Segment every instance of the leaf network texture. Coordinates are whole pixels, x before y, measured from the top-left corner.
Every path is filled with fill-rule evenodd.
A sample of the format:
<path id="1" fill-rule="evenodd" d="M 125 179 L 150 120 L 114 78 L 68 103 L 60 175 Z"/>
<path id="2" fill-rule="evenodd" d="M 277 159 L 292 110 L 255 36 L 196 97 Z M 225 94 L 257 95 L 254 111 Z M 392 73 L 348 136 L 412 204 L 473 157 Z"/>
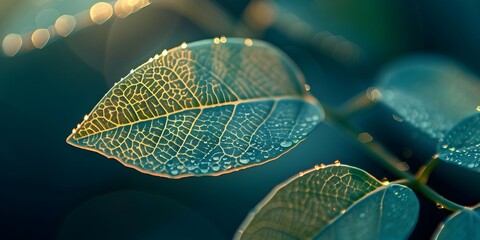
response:
<path id="1" fill-rule="evenodd" d="M 437 231 L 433 239 L 438 240 L 449 240 L 453 239 L 458 240 L 465 240 L 480 239 L 480 204 L 478 204 L 471 208 L 466 208 L 460 211 L 458 211 L 449 216 L 440 226 Z"/>
<path id="2" fill-rule="evenodd" d="M 293 177 L 275 188 L 247 217 L 237 232 L 235 239 L 407 239 L 417 222 L 419 208 L 419 203 L 412 190 L 404 186 L 396 184 L 383 184 L 363 170 L 345 165 L 336 165 L 320 166 Z"/>
<path id="3" fill-rule="evenodd" d="M 203 175 L 218 175 L 264 163 L 277 158 L 302 141 L 324 118 L 323 110 L 317 101 L 305 89 L 303 76 L 294 63 L 278 49 L 261 41 L 246 39 L 222 39 L 205 40 L 179 46 L 156 56 L 130 73 L 110 90 L 69 136 L 67 142 L 77 147 L 98 152 L 108 157 L 117 159 L 124 165 L 152 175 L 174 178 Z"/>
<path id="4" fill-rule="evenodd" d="M 436 140 L 440 140 L 448 130 L 454 126 L 457 122 L 475 112 L 480 102 L 480 88 L 479 79 L 467 69 L 463 66 L 451 60 L 436 56 L 426 55 L 419 55 L 405 58 L 397 61 L 393 64 L 386 68 L 380 76 L 378 88 L 382 95 L 381 101 L 396 112 L 399 117 Z"/>
<path id="5" fill-rule="evenodd" d="M 474 171 L 480 172 L 480 113 L 478 113 L 468 117 L 461 121 L 450 130 L 446 134 L 443 140 L 438 145 L 439 159 L 451 163 L 461 166 Z"/>

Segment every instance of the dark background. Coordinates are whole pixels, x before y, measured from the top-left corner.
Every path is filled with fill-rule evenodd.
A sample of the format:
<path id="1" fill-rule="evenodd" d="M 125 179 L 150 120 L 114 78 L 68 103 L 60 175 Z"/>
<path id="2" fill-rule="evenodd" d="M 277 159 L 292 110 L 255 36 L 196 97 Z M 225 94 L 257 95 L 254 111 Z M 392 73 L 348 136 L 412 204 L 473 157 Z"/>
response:
<path id="1" fill-rule="evenodd" d="M 318 127 L 306 141 L 279 159 L 264 165 L 217 177 L 196 177 L 174 180 L 145 175 L 95 153 L 75 148 L 65 143 L 65 138 L 116 81 L 155 54 L 183 43 L 222 35 L 261 38 L 281 48 L 297 63 L 304 73 L 313 93 L 322 103 L 335 107 L 375 84 L 379 70 L 386 64 L 398 58 L 415 53 L 430 53 L 442 55 L 457 61 L 478 73 L 480 68 L 480 1 L 443 1 L 375 0 L 370 2 L 345 0 L 317 1 L 317 8 L 307 7 L 315 1 L 277 1 L 288 12 L 276 15 L 277 23 L 262 28 L 254 22 L 252 3 L 246 0 L 226 1 L 179 1 L 178 7 L 172 7 L 164 1 L 153 1 L 151 5 L 124 19 L 113 18 L 102 25 L 82 29 L 63 39 L 54 39 L 43 48 L 20 52 L 14 57 L 0 56 L 0 218 L 0 239 L 225 239 L 230 239 L 247 214 L 273 187 L 295 174 L 320 163 L 330 164 L 337 159 L 343 163 L 363 168 L 378 178 L 387 177 L 391 180 L 396 179 L 373 163 L 352 140 L 339 130 L 324 124 Z M 435 152 L 435 142 L 405 123 L 393 121 L 390 110 L 381 104 L 364 112 L 354 119 L 357 125 L 381 141 L 415 170 Z M 453 166 L 441 164 L 430 181 L 434 189 L 461 204 L 475 204 L 480 198 L 477 176 Z M 419 196 L 421 203 L 419 222 L 411 239 L 427 239 L 449 212 L 436 208 L 435 204 Z M 16 27 L 15 22 L 19 19 L 27 23 L 34 15 L 23 14 L 15 1 L 0 1 L 0 33 L 2 38 Z M 361 52 L 344 55 L 334 52 L 335 44 L 315 41 L 323 34 L 331 34 L 356 45 Z M 198 5 L 211 7 L 225 19 L 217 17 Z M 41 9 L 55 0 L 47 0 L 31 7 Z M 35 26 L 27 25 L 17 31 L 33 31 Z M 210 19 L 205 25 L 197 19 Z"/>

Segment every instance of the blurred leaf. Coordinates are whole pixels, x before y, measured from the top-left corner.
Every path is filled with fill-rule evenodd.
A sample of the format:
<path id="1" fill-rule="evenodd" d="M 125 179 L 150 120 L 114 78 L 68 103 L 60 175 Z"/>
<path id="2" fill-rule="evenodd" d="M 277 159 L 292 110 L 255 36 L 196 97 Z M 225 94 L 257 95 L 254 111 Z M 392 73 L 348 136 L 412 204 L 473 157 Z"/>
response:
<path id="1" fill-rule="evenodd" d="M 378 87 L 382 95 L 381 101 L 394 110 L 398 114 L 397 118 L 400 122 L 404 120 L 424 132 L 431 137 L 437 140 L 441 139 L 448 130 L 456 123 L 465 117 L 476 111 L 476 108 L 480 102 L 480 84 L 479 79 L 462 66 L 457 63 L 445 58 L 433 56 L 412 56 L 397 61 L 385 69 L 380 76 L 380 82 Z"/>
<path id="2" fill-rule="evenodd" d="M 287 56 L 272 46 L 264 42 L 241 39 L 217 38 L 213 41 L 207 40 L 186 44 L 163 53 L 134 70 L 111 89 L 77 128 L 66 141 L 75 146 L 100 153 L 108 157 L 115 158 L 125 165 L 146 173 L 159 176 L 176 178 L 197 175 L 218 175 L 264 163 L 277 158 L 301 142 L 323 119 L 323 112 L 319 104 L 304 88 L 303 76 Z"/>
<path id="3" fill-rule="evenodd" d="M 458 211 L 449 216 L 439 227 L 433 239 L 444 240 L 469 240 L 480 239 L 480 204 L 472 208 L 466 208 L 460 211 Z"/>
<path id="4" fill-rule="evenodd" d="M 475 171 L 480 172 L 480 113 L 477 113 L 462 120 L 446 133 L 445 137 L 438 145 L 438 151 L 440 159 L 450 163 L 456 164 Z"/>
<path id="5" fill-rule="evenodd" d="M 309 239 L 313 238 L 324 239 L 406 239 L 415 225 L 418 216 L 419 204 L 415 195 L 409 188 L 396 184 L 384 185 L 366 172 L 360 169 L 344 165 L 330 165 L 325 167 L 317 167 L 290 179 L 278 186 L 263 200 L 255 208 L 244 221 L 237 233 L 236 239 Z"/>

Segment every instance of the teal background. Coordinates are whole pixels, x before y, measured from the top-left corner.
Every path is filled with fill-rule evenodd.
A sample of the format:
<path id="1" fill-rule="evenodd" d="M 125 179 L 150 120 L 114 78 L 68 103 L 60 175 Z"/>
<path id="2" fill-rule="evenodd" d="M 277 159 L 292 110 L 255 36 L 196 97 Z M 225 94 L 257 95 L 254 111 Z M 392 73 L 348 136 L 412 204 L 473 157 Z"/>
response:
<path id="1" fill-rule="evenodd" d="M 0 239 L 112 239 L 131 238 L 158 239 L 230 239 L 249 211 L 276 185 L 301 171 L 320 163 L 331 164 L 335 160 L 362 168 L 379 178 L 396 179 L 377 166 L 341 131 L 325 124 L 318 127 L 307 140 L 279 159 L 261 166 L 217 177 L 195 177 L 177 180 L 165 179 L 142 174 L 111 159 L 67 145 L 65 141 L 71 130 L 93 107 L 116 81 L 155 54 L 184 42 L 214 37 L 218 34 L 203 29 L 177 12 L 159 7 L 154 4 L 125 19 L 118 19 L 82 30 L 66 38 L 49 43 L 44 49 L 22 53 L 14 57 L 0 57 L 0 212 Z M 325 1 L 325 7 L 337 12 L 342 24 L 325 24 L 325 29 L 334 32 L 347 32 L 352 40 L 369 41 L 361 36 L 376 33 L 386 38 L 385 47 L 375 49 L 375 43 L 369 59 L 355 64 L 339 62 L 324 53 L 274 28 L 268 29 L 261 38 L 272 43 L 284 51 L 299 65 L 311 87 L 312 94 L 327 105 L 336 106 L 375 83 L 377 74 L 383 65 L 399 57 L 412 53 L 426 52 L 447 56 L 464 64 L 477 74 L 480 69 L 480 2 L 472 0 L 458 1 L 403 1 L 397 0 L 367 14 L 378 13 L 379 27 L 359 24 L 353 32 L 341 27 L 359 22 L 367 13 L 368 5 L 354 1 Z M 414 171 L 435 152 L 435 143 L 406 124 L 400 124 L 392 119 L 390 110 L 379 104 L 355 118 L 355 123 L 383 142 L 395 153 L 406 160 Z M 431 179 L 432 186 L 442 194 L 462 204 L 475 204 L 480 198 L 480 193 L 466 184 L 471 179 L 478 182 L 473 173 L 442 163 Z M 434 204 L 420 197 L 421 208 L 419 222 L 411 239 L 428 239 L 440 221 L 448 215 L 448 211 L 436 209 Z M 214 1 L 234 19 L 239 19 L 249 1 Z M 7 17 L 16 13 L 3 10 L 0 29 L 8 29 Z M 380 13 L 383 8 L 396 13 L 394 20 Z M 387 43 L 400 36 L 403 41 L 393 44 Z M 336 22 L 331 17 L 321 21 Z M 236 35 L 228 32 L 219 34 Z"/>

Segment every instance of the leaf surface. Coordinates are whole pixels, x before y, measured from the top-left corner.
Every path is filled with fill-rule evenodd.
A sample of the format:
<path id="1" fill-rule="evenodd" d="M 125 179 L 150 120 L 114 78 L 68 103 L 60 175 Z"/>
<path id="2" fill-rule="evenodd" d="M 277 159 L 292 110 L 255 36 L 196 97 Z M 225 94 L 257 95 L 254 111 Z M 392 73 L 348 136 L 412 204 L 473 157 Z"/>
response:
<path id="1" fill-rule="evenodd" d="M 476 107 L 480 104 L 480 80 L 461 65 L 451 60 L 435 56 L 424 56 L 420 55 L 406 58 L 398 61 L 386 68 L 380 76 L 380 82 L 378 87 L 382 95 L 381 101 L 398 113 L 399 118 L 411 124 L 433 138 L 439 140 L 452 126 L 465 117 L 475 112 Z"/>
<path id="2" fill-rule="evenodd" d="M 480 203 L 478 205 L 472 208 L 467 208 L 456 212 L 449 216 L 439 227 L 433 239 L 444 240 L 467 240 L 480 239 Z"/>
<path id="3" fill-rule="evenodd" d="M 323 110 L 316 100 L 305 90 L 303 76 L 291 60 L 279 50 L 264 42 L 245 39 L 222 39 L 206 40 L 182 45 L 156 56 L 133 71 L 111 89 L 69 136 L 67 142 L 78 147 L 98 152 L 108 157 L 115 158 L 125 165 L 149 174 L 166 177 L 177 178 L 196 175 L 218 175 L 264 163 L 277 158 L 301 142 L 324 118 Z"/>
<path id="4" fill-rule="evenodd" d="M 444 161 L 458 165 L 475 171 L 480 172 L 480 113 L 478 113 L 468 117 L 461 121 L 450 130 L 446 134 L 443 140 L 439 143 L 437 148 L 439 153 L 438 158 Z"/>
<path id="5" fill-rule="evenodd" d="M 318 167 L 291 178 L 274 189 L 247 217 L 237 232 L 235 239 L 377 239 L 404 239 L 408 237 L 415 225 L 418 216 L 419 204 L 414 192 L 406 187 L 395 184 L 384 185 L 366 172 L 360 169 L 344 165 L 331 165 L 324 167 Z"/>

